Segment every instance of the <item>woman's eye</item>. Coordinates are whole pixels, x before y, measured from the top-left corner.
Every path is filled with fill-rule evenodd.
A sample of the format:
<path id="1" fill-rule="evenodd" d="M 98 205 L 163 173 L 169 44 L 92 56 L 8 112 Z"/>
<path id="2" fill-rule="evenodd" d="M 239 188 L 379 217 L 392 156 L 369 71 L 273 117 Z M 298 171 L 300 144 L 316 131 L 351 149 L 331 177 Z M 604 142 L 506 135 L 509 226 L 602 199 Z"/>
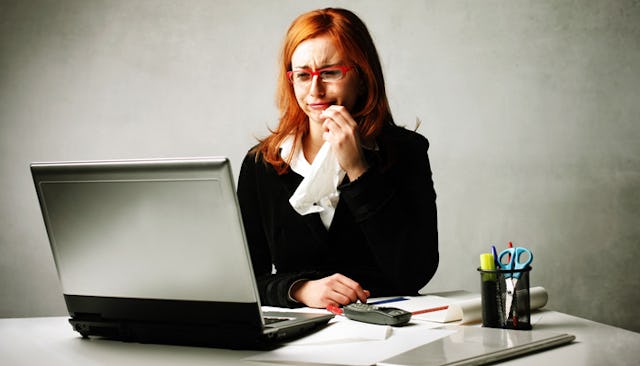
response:
<path id="1" fill-rule="evenodd" d="M 298 71 L 300 72 L 296 72 L 296 80 L 301 81 L 306 81 L 310 79 L 311 78 L 311 74 L 308 72 L 304 72 Z"/>
<path id="2" fill-rule="evenodd" d="M 321 78 L 324 80 L 332 81 L 334 80 L 338 80 L 342 78 L 342 71 L 339 69 L 329 69 L 331 70 L 326 70 L 321 72 Z"/>
<path id="3" fill-rule="evenodd" d="M 322 72 L 323 77 L 324 76 L 328 76 L 330 77 L 332 76 L 336 76 L 340 74 L 340 70 L 338 69 L 335 69 L 331 70 L 326 70 Z"/>

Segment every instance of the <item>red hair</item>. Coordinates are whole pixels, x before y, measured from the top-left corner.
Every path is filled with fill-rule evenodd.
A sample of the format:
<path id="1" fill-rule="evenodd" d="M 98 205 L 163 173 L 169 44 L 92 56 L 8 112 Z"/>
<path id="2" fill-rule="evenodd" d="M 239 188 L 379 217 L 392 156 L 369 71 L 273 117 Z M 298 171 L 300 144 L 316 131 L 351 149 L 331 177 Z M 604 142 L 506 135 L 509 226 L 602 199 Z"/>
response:
<path id="1" fill-rule="evenodd" d="M 280 175 L 288 171 L 288 163 L 280 155 L 280 145 L 287 136 L 295 135 L 294 149 L 304 135 L 308 133 L 308 117 L 298 105 L 292 85 L 285 74 L 291 69 L 291 56 L 299 44 L 307 40 L 321 36 L 329 36 L 346 62 L 355 66 L 356 70 L 363 84 L 364 93 L 359 97 L 351 113 L 358 124 L 361 140 L 366 144 L 373 144 L 385 124 L 394 125 L 387 98 L 382 70 L 378 54 L 371 36 L 362 20 L 352 12 L 344 9 L 328 8 L 309 12 L 301 15 L 293 21 L 287 32 L 281 53 L 279 77 L 277 83 L 276 102 L 280 112 L 280 119 L 278 127 L 256 147 L 257 152 L 262 154 L 264 161 L 272 165 Z"/>

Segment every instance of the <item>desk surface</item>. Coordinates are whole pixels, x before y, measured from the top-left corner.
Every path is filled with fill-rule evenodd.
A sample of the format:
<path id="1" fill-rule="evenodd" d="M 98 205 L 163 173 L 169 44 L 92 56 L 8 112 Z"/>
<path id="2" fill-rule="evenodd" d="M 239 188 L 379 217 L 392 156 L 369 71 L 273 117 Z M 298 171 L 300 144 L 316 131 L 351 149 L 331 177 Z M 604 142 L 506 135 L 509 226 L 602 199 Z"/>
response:
<path id="1" fill-rule="evenodd" d="M 244 358 L 257 353 L 257 351 L 238 351 L 212 348 L 190 347 L 129 343 L 97 339 L 82 339 L 71 327 L 67 321 L 67 317 L 51 317 L 47 318 L 30 318 L 0 319 L 0 365 L 32 365 L 36 364 L 59 365 L 70 365 L 81 364 L 85 366 L 102 365 L 120 365 L 127 364 L 160 366 L 165 365 L 262 365 L 266 363 L 243 361 Z M 590 365 L 635 365 L 640 358 L 640 334 L 561 313 L 550 311 L 541 311 L 536 313 L 533 332 L 544 331 L 575 334 L 577 340 L 571 344 L 504 362 L 503 365 L 534 365 L 555 364 Z"/>

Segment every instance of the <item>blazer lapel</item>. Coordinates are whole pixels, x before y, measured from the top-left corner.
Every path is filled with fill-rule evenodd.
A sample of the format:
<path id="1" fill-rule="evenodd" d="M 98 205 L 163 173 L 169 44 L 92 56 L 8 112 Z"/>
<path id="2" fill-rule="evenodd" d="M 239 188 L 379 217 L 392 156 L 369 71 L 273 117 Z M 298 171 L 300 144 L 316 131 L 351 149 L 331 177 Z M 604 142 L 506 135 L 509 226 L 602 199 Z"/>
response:
<path id="1" fill-rule="evenodd" d="M 315 238 L 319 245 L 326 247 L 329 239 L 328 231 L 323 224 L 318 213 L 311 213 L 313 214 L 302 215 L 303 220 L 310 230 L 314 238 Z M 284 187 L 288 193 L 288 197 L 291 197 L 301 182 L 303 178 L 302 176 L 290 170 L 289 172 L 281 176 Z"/>

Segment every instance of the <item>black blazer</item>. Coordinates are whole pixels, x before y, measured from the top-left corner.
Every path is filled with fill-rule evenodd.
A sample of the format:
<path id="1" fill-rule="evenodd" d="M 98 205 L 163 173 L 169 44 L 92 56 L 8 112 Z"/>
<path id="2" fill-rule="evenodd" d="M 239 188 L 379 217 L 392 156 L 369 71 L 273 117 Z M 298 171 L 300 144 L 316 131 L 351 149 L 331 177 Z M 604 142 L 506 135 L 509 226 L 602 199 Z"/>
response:
<path id="1" fill-rule="evenodd" d="M 291 170 L 282 175 L 277 175 L 274 169 L 251 153 L 247 154 L 242 164 L 238 184 L 238 196 L 252 261 L 263 305 L 294 307 L 301 305 L 289 299 L 288 291 L 291 285 L 299 279 L 316 279 L 340 272 L 356 281 L 374 297 L 400 295 L 415 295 L 434 275 L 439 261 L 436 204 L 436 198 L 427 151 L 429 146 L 427 139 L 415 132 L 394 126 L 385 128 L 378 140 L 378 150 L 365 152 L 371 168 L 356 180 L 350 183 L 347 178 L 339 188 L 340 198 L 331 226 L 328 230 L 324 227 L 318 213 L 301 216 L 287 202 L 303 178 Z"/>

